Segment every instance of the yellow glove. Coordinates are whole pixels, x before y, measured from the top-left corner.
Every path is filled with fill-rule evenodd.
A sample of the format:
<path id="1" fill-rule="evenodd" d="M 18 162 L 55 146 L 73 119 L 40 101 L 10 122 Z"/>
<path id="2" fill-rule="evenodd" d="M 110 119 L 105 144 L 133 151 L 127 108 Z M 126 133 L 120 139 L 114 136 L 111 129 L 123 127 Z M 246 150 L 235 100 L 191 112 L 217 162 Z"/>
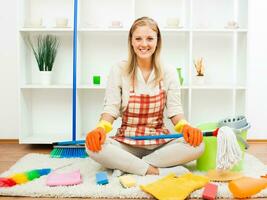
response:
<path id="1" fill-rule="evenodd" d="M 209 181 L 208 177 L 192 174 L 193 173 L 188 173 L 181 176 L 176 177 L 175 173 L 170 173 L 170 174 L 156 181 L 146 185 L 140 185 L 140 188 L 160 200 L 181 200 L 185 199 L 188 195 L 195 190 L 205 186 Z"/>
<path id="2" fill-rule="evenodd" d="M 109 133 L 113 128 L 111 123 L 105 120 L 100 120 L 97 125 L 96 128 L 100 127 L 103 128 L 104 128 L 105 132 L 105 133 Z"/>
<path id="3" fill-rule="evenodd" d="M 174 130 L 179 133 L 183 133 L 182 132 L 184 125 L 190 124 L 185 120 L 183 119 L 181 120 L 175 125 Z"/>

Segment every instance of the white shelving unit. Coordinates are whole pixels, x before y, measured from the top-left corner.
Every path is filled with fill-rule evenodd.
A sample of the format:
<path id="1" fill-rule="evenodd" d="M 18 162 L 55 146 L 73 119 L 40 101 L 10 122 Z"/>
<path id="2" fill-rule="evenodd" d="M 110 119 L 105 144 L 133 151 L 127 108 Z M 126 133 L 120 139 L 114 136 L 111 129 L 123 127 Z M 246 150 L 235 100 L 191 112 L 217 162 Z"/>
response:
<path id="1" fill-rule="evenodd" d="M 181 66 L 184 82 L 181 88 L 183 106 L 186 118 L 195 125 L 206 122 L 216 121 L 232 115 L 245 114 L 246 95 L 247 51 L 247 31 L 248 0 L 152 0 L 79 0 L 77 70 L 77 139 L 83 139 L 87 132 L 93 128 L 97 122 L 102 108 L 106 82 L 111 66 L 121 60 L 127 59 L 127 43 L 128 31 L 135 18 L 143 16 L 149 16 L 155 19 L 158 23 L 162 33 L 163 41 L 162 58 L 165 64 L 176 68 Z M 20 14 L 18 25 L 19 55 L 20 89 L 20 143 L 48 143 L 71 139 L 72 129 L 72 74 L 73 0 L 20 0 L 18 8 Z M 52 34 L 58 36 L 60 44 L 53 71 L 53 83 L 49 85 L 41 85 L 39 72 L 31 49 L 27 43 L 27 37 L 34 38 L 41 34 Z M 193 59 L 204 57 L 205 65 L 205 84 L 195 84 L 195 72 Z M 66 28 L 55 28 L 55 20 L 59 17 L 65 17 L 70 21 Z M 170 18 L 179 18 L 180 22 L 179 28 L 168 28 L 165 22 Z M 43 18 L 43 27 L 29 27 L 29 22 Z M 229 20 L 238 22 L 239 28 L 235 29 L 225 28 Z M 94 85 L 92 79 L 93 75 L 101 75 L 101 85 Z M 112 21 L 120 21 L 123 26 L 119 28 L 111 28 Z M 120 120 L 115 121 L 115 127 L 119 126 Z M 168 119 L 167 126 L 172 127 Z"/>

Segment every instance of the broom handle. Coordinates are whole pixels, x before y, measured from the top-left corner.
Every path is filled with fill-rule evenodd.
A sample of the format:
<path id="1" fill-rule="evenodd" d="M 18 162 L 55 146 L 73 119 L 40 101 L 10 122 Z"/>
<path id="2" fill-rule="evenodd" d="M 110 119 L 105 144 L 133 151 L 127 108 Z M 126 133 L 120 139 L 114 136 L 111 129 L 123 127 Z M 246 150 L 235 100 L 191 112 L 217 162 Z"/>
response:
<path id="1" fill-rule="evenodd" d="M 58 146 L 63 145 L 61 146 L 68 145 L 80 145 L 78 144 L 83 145 L 85 144 L 85 140 L 73 140 L 75 141 L 70 141 L 58 142 L 53 145 L 56 145 Z"/>

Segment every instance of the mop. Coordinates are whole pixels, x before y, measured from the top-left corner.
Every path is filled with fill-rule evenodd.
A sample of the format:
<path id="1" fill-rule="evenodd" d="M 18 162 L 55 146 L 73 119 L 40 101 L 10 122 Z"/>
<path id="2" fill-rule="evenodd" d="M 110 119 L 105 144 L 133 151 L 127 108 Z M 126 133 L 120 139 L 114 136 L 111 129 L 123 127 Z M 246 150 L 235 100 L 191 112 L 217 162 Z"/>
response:
<path id="1" fill-rule="evenodd" d="M 234 132 L 231 128 L 227 126 L 224 126 L 220 128 L 219 129 L 217 137 L 217 148 L 216 165 L 216 169 L 214 170 L 210 170 L 207 175 L 211 180 L 216 181 L 228 181 L 237 179 L 243 177 L 242 173 L 230 171 L 234 165 L 236 165 L 242 158 L 242 152 L 238 143 L 237 140 L 236 134 Z"/>
<path id="2" fill-rule="evenodd" d="M 217 169 L 222 170 L 228 170 L 230 169 L 242 159 L 242 153 L 235 134 L 231 128 L 226 126 L 224 126 L 219 129 L 217 137 L 217 152 L 216 163 Z"/>

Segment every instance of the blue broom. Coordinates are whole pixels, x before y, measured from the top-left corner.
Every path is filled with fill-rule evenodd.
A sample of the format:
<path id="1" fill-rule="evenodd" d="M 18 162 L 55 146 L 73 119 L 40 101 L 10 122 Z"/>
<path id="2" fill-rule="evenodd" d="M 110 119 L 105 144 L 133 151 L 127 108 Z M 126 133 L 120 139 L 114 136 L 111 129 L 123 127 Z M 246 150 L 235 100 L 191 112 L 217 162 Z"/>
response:
<path id="1" fill-rule="evenodd" d="M 73 78 L 72 109 L 72 141 L 59 142 L 55 143 L 54 144 L 53 149 L 50 153 L 50 157 L 55 158 L 75 158 L 79 157 L 80 158 L 84 158 L 88 156 L 85 150 L 84 141 L 83 142 L 79 141 L 76 140 L 76 96 L 77 86 L 76 82 L 77 82 L 76 78 L 77 70 L 77 18 L 78 4 L 78 0 L 74 0 L 74 24 L 73 45 Z"/>

